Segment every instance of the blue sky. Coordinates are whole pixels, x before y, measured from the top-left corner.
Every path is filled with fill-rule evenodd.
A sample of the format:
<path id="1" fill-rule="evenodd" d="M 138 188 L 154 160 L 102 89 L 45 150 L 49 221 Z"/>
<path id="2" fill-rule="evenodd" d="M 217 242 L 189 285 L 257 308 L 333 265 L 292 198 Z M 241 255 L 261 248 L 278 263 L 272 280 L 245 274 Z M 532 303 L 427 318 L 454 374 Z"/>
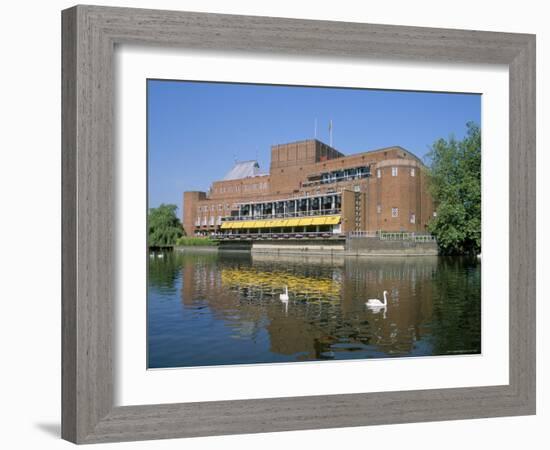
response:
<path id="1" fill-rule="evenodd" d="M 237 160 L 257 159 L 265 172 L 269 171 L 270 145 L 314 138 L 314 121 L 317 119 L 317 139 L 329 143 L 328 121 L 333 120 L 333 146 L 345 154 L 355 153 L 398 144 L 423 158 L 435 140 L 453 135 L 459 139 L 465 135 L 467 121 L 481 122 L 481 95 L 350 89 L 275 86 L 155 80 L 148 80 L 148 183 L 149 207 L 155 207 L 164 202 L 178 205 L 180 216 L 183 192 L 187 190 L 207 190 L 211 182 L 222 178 Z"/>

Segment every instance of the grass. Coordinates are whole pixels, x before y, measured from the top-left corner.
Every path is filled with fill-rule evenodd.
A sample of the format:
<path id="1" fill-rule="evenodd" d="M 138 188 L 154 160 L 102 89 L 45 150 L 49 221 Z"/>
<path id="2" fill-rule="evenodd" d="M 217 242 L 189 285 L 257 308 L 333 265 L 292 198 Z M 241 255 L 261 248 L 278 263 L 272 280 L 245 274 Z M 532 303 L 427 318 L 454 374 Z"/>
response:
<path id="1" fill-rule="evenodd" d="M 176 246 L 217 246 L 217 242 L 212 240 L 207 237 L 190 237 L 184 236 L 179 238 L 176 242 Z"/>

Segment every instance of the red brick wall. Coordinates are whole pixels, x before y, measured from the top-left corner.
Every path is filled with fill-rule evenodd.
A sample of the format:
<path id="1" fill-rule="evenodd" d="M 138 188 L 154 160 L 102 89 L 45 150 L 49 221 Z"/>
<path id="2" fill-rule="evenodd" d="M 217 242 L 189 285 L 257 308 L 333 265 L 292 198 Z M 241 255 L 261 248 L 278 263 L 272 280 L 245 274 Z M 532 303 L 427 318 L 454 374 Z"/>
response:
<path id="1" fill-rule="evenodd" d="M 184 194 L 183 224 L 187 234 L 194 234 L 197 215 L 208 223 L 198 228 L 203 231 L 214 231 L 218 227 L 211 224 L 212 217 L 215 224 L 219 217 L 230 215 L 230 211 L 236 203 L 283 199 L 295 196 L 321 194 L 333 189 L 350 191 L 349 200 L 347 193 L 343 205 L 346 231 L 355 231 L 355 187 L 359 186 L 361 193 L 360 210 L 362 231 L 384 230 L 389 231 L 424 231 L 428 222 L 433 216 L 433 203 L 426 187 L 427 183 L 424 167 L 418 158 L 401 147 L 393 147 L 346 156 L 334 149 L 316 140 L 311 140 L 273 146 L 270 174 L 238 180 L 214 181 L 210 193 L 198 192 L 188 192 Z M 371 165 L 371 178 L 307 187 L 301 187 L 310 175 L 362 165 Z M 392 207 L 398 208 L 398 217 L 392 217 Z M 411 213 L 415 213 L 415 224 L 410 223 Z M 392 176 L 392 167 L 397 167 L 397 176 Z M 377 169 L 381 170 L 381 178 L 377 178 Z M 415 175 L 411 177 L 411 167 L 415 169 Z M 198 212 L 200 207 L 207 210 Z M 378 204 L 382 210 L 378 214 Z"/>

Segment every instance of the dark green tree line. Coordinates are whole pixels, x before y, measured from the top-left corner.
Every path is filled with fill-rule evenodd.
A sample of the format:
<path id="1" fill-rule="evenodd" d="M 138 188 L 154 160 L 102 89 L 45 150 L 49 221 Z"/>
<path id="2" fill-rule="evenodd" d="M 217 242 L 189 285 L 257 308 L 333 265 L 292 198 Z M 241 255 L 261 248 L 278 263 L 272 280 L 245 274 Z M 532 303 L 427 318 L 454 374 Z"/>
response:
<path id="1" fill-rule="evenodd" d="M 470 121 L 467 125 L 467 133 L 463 140 L 456 140 L 453 136 L 447 140 L 441 138 L 435 142 L 427 156 L 429 168 L 429 189 L 434 199 L 437 215 L 428 225 L 428 229 L 437 239 L 441 252 L 445 254 L 456 254 L 479 253 L 481 249 L 481 134 L 479 126 Z"/>

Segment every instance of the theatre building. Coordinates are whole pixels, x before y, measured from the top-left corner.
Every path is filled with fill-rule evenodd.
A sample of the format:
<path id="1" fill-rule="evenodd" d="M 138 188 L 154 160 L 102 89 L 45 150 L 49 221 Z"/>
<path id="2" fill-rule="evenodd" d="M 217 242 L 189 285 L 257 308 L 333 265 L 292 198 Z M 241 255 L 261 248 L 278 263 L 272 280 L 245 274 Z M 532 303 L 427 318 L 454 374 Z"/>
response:
<path id="1" fill-rule="evenodd" d="M 433 202 L 428 192 L 425 167 L 419 158 L 410 152 L 398 146 L 347 155 L 315 139 L 272 146 L 269 173 L 262 172 L 256 161 L 237 162 L 222 180 L 213 182 L 208 192 L 190 191 L 183 194 L 183 225 L 187 236 L 219 234 L 237 236 L 247 236 L 261 234 L 277 237 L 291 236 L 342 235 L 352 232 L 400 231 L 425 232 L 428 222 L 434 215 Z"/>

